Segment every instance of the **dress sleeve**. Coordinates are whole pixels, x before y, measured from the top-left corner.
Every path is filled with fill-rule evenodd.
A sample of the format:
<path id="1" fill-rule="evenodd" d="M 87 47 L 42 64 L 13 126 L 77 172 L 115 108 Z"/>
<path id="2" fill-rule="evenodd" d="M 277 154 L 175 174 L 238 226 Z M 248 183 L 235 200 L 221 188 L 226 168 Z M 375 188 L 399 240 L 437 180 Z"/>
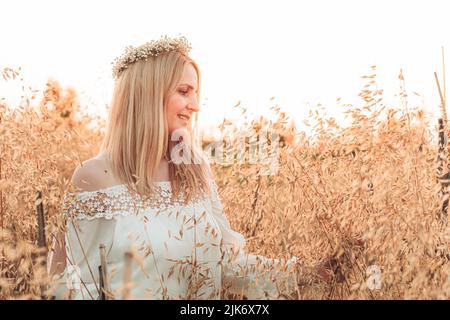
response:
<path id="1" fill-rule="evenodd" d="M 86 192 L 75 195 L 68 192 L 64 198 L 63 209 L 66 219 L 66 231 L 65 235 L 66 251 L 66 267 L 63 274 L 59 276 L 56 287 L 55 296 L 58 299 L 97 299 L 99 295 L 99 274 L 98 267 L 100 264 L 100 253 L 99 248 L 100 244 L 104 244 L 107 254 L 111 250 L 113 243 L 116 220 L 110 215 L 108 215 L 107 208 L 99 199 L 99 194 L 94 192 Z"/>
<path id="2" fill-rule="evenodd" d="M 265 299 L 285 299 L 295 292 L 297 288 L 297 273 L 301 271 L 298 258 L 294 256 L 289 259 L 273 259 L 258 255 L 254 255 L 247 253 L 245 249 L 246 241 L 242 234 L 232 230 L 228 220 L 224 212 L 217 190 L 217 185 L 212 180 L 212 212 L 222 235 L 222 276 L 223 286 L 228 293 L 238 295 L 243 294 L 248 300 Z"/>

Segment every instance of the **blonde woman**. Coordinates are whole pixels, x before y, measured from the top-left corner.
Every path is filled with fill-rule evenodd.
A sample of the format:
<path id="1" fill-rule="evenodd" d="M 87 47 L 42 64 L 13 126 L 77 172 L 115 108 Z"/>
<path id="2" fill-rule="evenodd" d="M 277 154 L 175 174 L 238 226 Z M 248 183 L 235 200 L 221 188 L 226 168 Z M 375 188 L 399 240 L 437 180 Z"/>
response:
<path id="1" fill-rule="evenodd" d="M 63 209 L 67 217 L 67 228 L 64 239 L 59 244 L 55 241 L 49 260 L 49 273 L 59 280 L 54 288 L 57 299 L 98 299 L 101 295 L 99 271 L 98 267 L 101 263 L 99 248 L 103 244 L 107 263 L 106 287 L 108 299 L 223 299 L 232 294 L 243 295 L 249 299 L 282 299 L 295 292 L 298 282 L 306 270 L 294 256 L 289 261 L 275 260 L 249 254 L 244 250 L 245 240 L 241 234 L 232 230 L 223 210 L 209 164 L 196 139 L 196 122 L 200 96 L 200 72 L 198 66 L 188 55 L 191 46 L 184 37 L 176 38 L 164 37 L 136 48 L 128 47 L 124 54 L 115 61 L 113 72 L 115 84 L 105 137 L 99 154 L 75 169 L 72 179 L 73 189 L 66 193 Z M 310 269 L 326 279 L 328 270 L 322 267 Z"/>

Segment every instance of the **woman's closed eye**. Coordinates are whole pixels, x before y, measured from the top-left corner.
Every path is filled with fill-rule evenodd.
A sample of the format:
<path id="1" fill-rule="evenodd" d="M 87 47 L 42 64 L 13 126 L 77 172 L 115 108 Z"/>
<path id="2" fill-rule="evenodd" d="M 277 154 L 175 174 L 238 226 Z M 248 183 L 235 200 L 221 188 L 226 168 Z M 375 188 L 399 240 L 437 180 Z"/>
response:
<path id="1" fill-rule="evenodd" d="M 183 95 L 185 95 L 189 92 L 187 91 L 179 90 L 179 92 Z"/>

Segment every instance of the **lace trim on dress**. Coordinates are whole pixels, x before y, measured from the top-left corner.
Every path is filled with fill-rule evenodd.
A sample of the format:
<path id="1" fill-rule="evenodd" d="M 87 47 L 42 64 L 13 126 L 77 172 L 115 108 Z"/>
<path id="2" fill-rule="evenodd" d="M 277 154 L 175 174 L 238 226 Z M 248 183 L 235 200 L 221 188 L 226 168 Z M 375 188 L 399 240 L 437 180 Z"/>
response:
<path id="1" fill-rule="evenodd" d="M 141 210 L 153 208 L 160 212 L 173 207 L 185 206 L 183 193 L 180 193 L 176 199 L 172 201 L 172 191 L 170 182 L 161 181 L 159 182 L 154 182 L 154 186 L 155 192 L 153 196 L 145 197 L 130 192 L 127 185 L 123 184 L 93 191 L 85 191 L 77 193 L 67 192 L 64 198 L 62 211 L 68 217 L 78 220 L 92 220 L 98 218 L 112 219 L 115 215 L 128 216 L 132 214 L 138 215 Z M 195 204 L 205 199 L 203 197 L 190 201 L 188 205 Z"/>

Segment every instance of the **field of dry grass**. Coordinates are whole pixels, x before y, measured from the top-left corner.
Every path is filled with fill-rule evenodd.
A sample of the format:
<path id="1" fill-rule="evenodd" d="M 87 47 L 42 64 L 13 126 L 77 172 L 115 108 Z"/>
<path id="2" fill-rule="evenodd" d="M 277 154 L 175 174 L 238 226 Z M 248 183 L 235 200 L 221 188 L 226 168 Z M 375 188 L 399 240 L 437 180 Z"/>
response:
<path id="1" fill-rule="evenodd" d="M 232 227 L 245 235 L 250 252 L 275 258 L 297 256 L 308 264 L 315 264 L 324 256 L 332 254 L 337 258 L 344 281 L 316 284 L 302 287 L 292 299 L 450 299 L 450 259 L 448 218 L 441 214 L 443 199 L 439 182 L 436 177 L 438 146 L 431 138 L 431 132 L 436 130 L 435 124 L 426 123 L 422 111 L 408 107 L 406 93 L 401 106 L 384 106 L 382 90 L 375 89 L 376 75 L 366 76 L 367 84 L 361 94 L 361 106 L 342 105 L 354 123 L 343 129 L 330 119 L 314 113 L 310 120 L 315 122 L 314 141 L 291 125 L 285 114 L 277 110 L 279 118 L 275 123 L 261 119 L 250 124 L 254 130 L 271 130 L 280 134 L 279 169 L 276 175 L 257 175 L 263 165 L 237 164 L 214 166 L 222 202 Z M 38 190 L 42 191 L 47 224 L 47 244 L 61 222 L 61 203 L 73 170 L 77 164 L 97 153 L 102 136 L 101 130 L 89 127 L 93 119 L 81 113 L 75 90 L 61 88 L 57 82 L 49 82 L 42 101 L 24 98 L 21 107 L 12 109 L 0 101 L 0 299 L 40 299 L 40 286 L 46 282 L 45 271 L 36 257 L 37 225 L 35 195 Z M 16 71 L 3 69 L 4 81 L 12 81 Z M 365 239 L 365 248 L 355 246 L 354 239 Z"/>

